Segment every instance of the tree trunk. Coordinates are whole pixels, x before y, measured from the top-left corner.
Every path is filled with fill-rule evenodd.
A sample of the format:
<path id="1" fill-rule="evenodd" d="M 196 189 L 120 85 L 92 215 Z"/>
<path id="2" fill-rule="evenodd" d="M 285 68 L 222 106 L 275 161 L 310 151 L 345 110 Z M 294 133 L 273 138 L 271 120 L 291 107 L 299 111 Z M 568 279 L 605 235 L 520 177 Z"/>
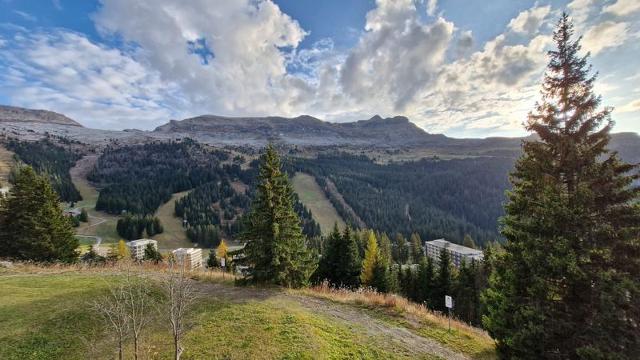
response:
<path id="1" fill-rule="evenodd" d="M 118 342 L 119 340 L 119 360 L 123 360 L 123 348 L 122 337 L 119 337 Z"/>
<path id="2" fill-rule="evenodd" d="M 134 359 L 137 360 L 138 358 L 138 337 L 136 336 L 134 336 Z"/>
<path id="3" fill-rule="evenodd" d="M 179 339 L 178 337 L 174 337 L 174 342 L 175 356 L 175 360 L 180 360 L 181 355 L 182 351 L 180 348 L 179 343 Z"/>

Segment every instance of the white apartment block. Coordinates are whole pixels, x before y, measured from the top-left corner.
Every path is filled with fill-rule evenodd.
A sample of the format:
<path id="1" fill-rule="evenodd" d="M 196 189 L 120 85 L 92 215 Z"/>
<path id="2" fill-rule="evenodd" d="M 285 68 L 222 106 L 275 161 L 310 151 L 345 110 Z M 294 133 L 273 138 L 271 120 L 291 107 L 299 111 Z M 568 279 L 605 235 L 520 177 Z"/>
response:
<path id="1" fill-rule="evenodd" d="M 142 260 L 144 257 L 145 249 L 148 244 L 153 244 L 152 245 L 156 250 L 158 249 L 157 245 L 157 241 L 152 239 L 137 239 L 139 240 L 134 240 L 126 243 L 129 249 L 131 255 L 133 259 Z"/>
<path id="2" fill-rule="evenodd" d="M 172 251 L 173 254 L 176 260 L 177 264 L 184 266 L 188 269 L 192 269 L 201 268 L 203 264 L 202 254 L 202 250 L 197 248 L 179 248 Z"/>
<path id="3" fill-rule="evenodd" d="M 440 253 L 444 248 L 450 253 L 452 262 L 454 266 L 459 267 L 464 259 L 469 264 L 472 260 L 479 261 L 483 261 L 483 251 L 467 247 L 449 242 L 443 239 L 436 239 L 438 240 L 427 241 L 425 249 L 426 255 L 432 259 L 437 263 L 439 261 Z"/>

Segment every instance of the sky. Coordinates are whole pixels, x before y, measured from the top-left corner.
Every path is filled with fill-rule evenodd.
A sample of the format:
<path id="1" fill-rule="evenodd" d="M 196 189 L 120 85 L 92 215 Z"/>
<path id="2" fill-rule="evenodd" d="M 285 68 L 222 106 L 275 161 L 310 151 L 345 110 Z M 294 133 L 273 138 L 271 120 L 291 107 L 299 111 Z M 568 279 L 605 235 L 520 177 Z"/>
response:
<path id="1" fill-rule="evenodd" d="M 455 137 L 526 136 L 523 125 L 529 112 L 540 98 L 540 84 L 548 60 L 546 52 L 553 48 L 551 33 L 563 10 L 568 12 L 582 41 L 583 54 L 591 53 L 590 62 L 599 76 L 594 90 L 602 96 L 603 105 L 613 107 L 614 132 L 640 131 L 640 0 L 503 0 L 481 1 L 455 0 L 173 0 L 0 0 L 0 104 L 59 111 L 88 127 L 104 129 L 152 129 L 171 120 L 206 114 L 233 116 L 295 116 L 306 114 L 328 121 L 341 122 L 367 119 L 373 116 L 405 116 L 430 133 L 442 133 Z"/>

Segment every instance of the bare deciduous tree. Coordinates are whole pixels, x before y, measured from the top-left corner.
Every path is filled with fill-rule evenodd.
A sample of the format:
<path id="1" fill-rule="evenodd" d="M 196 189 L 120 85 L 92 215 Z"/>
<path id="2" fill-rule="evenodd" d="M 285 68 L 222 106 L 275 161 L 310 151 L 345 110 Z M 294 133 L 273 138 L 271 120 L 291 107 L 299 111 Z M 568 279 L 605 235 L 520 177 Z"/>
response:
<path id="1" fill-rule="evenodd" d="M 154 300 L 150 292 L 150 288 L 147 282 L 137 276 L 133 276 L 128 272 L 124 280 L 126 284 L 125 301 L 125 305 L 130 324 L 131 332 L 134 344 L 134 359 L 138 360 L 139 352 L 140 339 L 143 331 L 153 319 L 152 313 L 154 306 Z"/>
<path id="2" fill-rule="evenodd" d="M 132 337 L 134 345 L 134 359 L 138 359 L 139 353 L 140 338 L 143 331 L 153 319 L 154 298 L 151 294 L 151 289 L 146 281 L 133 273 L 128 266 L 122 278 L 116 278 L 117 283 L 109 287 L 109 294 L 93 302 L 93 308 L 103 319 L 107 328 L 113 333 L 118 343 L 118 347 L 119 359 L 123 359 L 123 352 L 125 341 L 128 337 Z"/>
<path id="3" fill-rule="evenodd" d="M 112 333 L 118 344 L 118 359 L 123 360 L 123 350 L 125 341 L 130 332 L 130 323 L 128 311 L 126 303 L 126 292 L 127 294 L 126 284 L 122 283 L 110 287 L 108 294 L 93 302 L 92 307 L 96 313 L 102 317 L 108 331 Z"/>
<path id="4" fill-rule="evenodd" d="M 184 264 L 171 262 L 168 273 L 162 284 L 163 289 L 166 297 L 166 301 L 161 308 L 170 325 L 174 343 L 174 354 L 175 360 L 179 360 L 183 351 L 181 344 L 181 340 L 185 327 L 186 316 L 197 298 L 197 291 L 196 291 L 187 275 Z"/>

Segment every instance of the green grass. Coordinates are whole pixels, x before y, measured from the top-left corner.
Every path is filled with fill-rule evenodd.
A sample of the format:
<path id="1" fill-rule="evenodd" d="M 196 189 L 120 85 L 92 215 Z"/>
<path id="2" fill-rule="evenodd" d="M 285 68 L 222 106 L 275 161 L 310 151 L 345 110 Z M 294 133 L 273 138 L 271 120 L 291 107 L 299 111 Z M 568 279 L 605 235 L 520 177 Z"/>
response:
<path id="1" fill-rule="evenodd" d="M 323 234 L 327 234 L 332 230 L 335 223 L 337 222 L 340 228 L 344 228 L 345 224 L 344 220 L 339 216 L 336 210 L 317 183 L 314 177 L 308 174 L 297 172 L 292 180 L 292 184 L 301 201 L 312 213 L 314 220 L 319 223 Z"/>
<path id="2" fill-rule="evenodd" d="M 409 354 L 383 338 L 371 335 L 359 325 L 341 322 L 309 310 L 283 296 L 263 297 L 229 298 L 214 292 L 202 297 L 193 312 L 184 339 L 184 359 L 361 359 L 410 358 Z M 115 347 L 108 334 L 102 333 L 100 320 L 91 312 L 89 301 L 106 292 L 109 282 L 118 281 L 116 277 L 103 270 L 98 273 L 85 272 L 26 274 L 4 273 L 0 277 L 0 359 L 113 359 Z M 142 348 L 145 358 L 170 359 L 172 354 L 171 338 L 164 323 L 157 319 L 146 332 Z M 128 359 L 131 354 L 130 343 L 126 350 Z"/>
<path id="3" fill-rule="evenodd" d="M 182 226 L 182 219 L 178 218 L 174 216 L 175 202 L 179 199 L 187 195 L 189 191 L 173 194 L 170 200 L 159 207 L 155 214 L 155 216 L 159 218 L 163 226 L 163 233 L 153 236 L 153 239 L 158 240 L 158 245 L 161 250 L 174 249 L 182 247 L 193 247 L 193 245 L 188 239 L 185 231 Z"/>
<path id="4" fill-rule="evenodd" d="M 235 359 L 273 359 L 301 359 L 402 358 L 407 356 L 381 348 L 376 342 L 385 340 L 367 337 L 362 329 L 351 329 L 303 309 L 293 302 L 265 300 L 266 301 L 249 301 L 243 304 L 237 304 L 222 302 L 209 302 L 201 306 L 196 317 L 198 326 L 192 330 L 186 344 L 187 350 L 184 357 Z"/>
<path id="5" fill-rule="evenodd" d="M 95 296 L 102 293 L 106 288 L 106 282 L 98 281 L 95 276 L 72 275 L 42 276 L 17 276 L 0 278 L 0 359 L 84 359 L 88 343 L 99 339 L 91 338 L 97 322 L 89 311 L 87 303 Z"/>

